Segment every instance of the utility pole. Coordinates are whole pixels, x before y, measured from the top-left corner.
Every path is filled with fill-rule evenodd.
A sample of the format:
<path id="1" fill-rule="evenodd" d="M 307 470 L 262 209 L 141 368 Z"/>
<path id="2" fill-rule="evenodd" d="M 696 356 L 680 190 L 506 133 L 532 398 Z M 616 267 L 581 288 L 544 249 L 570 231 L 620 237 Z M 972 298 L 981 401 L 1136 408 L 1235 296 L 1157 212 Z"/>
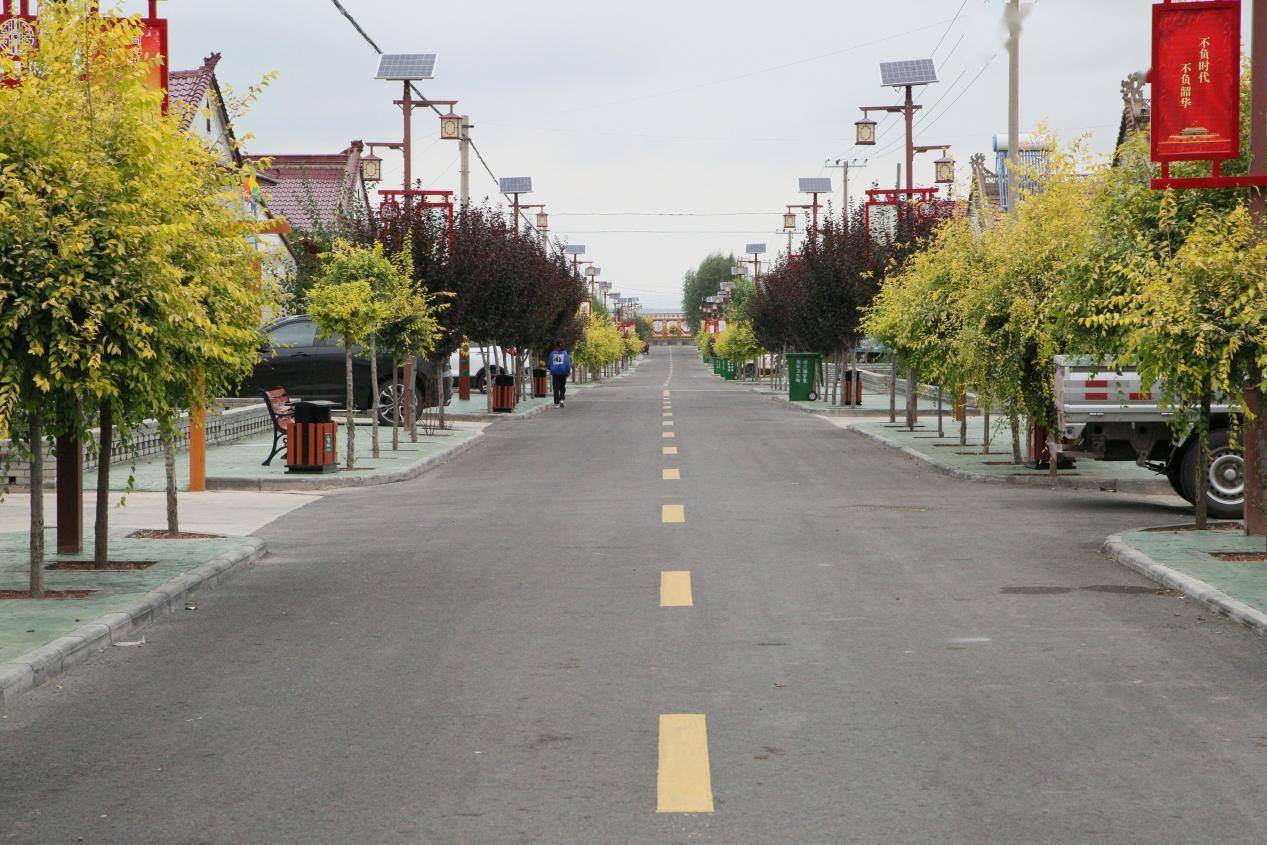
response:
<path id="1" fill-rule="evenodd" d="M 1020 40 L 1022 21 L 1021 0 L 1011 0 L 1005 12 L 1008 33 L 1009 79 L 1008 148 L 1005 204 L 1010 213 L 1013 208 L 1014 187 L 1019 164 L 1019 112 Z"/>
<path id="2" fill-rule="evenodd" d="M 459 141 L 460 151 L 460 180 L 459 207 L 461 211 L 465 211 L 469 206 L 470 200 L 470 130 L 473 126 L 469 120 L 469 116 L 462 116 L 461 121 L 461 132 Z"/>
<path id="3" fill-rule="evenodd" d="M 850 224 L 849 216 L 850 204 L 849 182 L 851 169 L 865 169 L 868 160 L 862 159 L 860 163 L 858 159 L 849 160 L 843 159 L 836 159 L 834 164 L 825 165 L 830 169 L 842 169 L 843 188 L 842 203 L 841 207 L 844 230 L 848 232 Z"/>

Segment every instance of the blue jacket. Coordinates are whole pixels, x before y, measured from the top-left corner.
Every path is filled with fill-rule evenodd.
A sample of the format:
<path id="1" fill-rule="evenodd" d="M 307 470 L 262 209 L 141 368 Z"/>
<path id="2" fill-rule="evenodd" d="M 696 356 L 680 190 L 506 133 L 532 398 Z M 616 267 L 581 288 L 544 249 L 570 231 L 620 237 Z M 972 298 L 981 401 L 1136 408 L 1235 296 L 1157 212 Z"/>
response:
<path id="1" fill-rule="evenodd" d="M 570 353 L 565 350 L 552 350 L 547 354 L 548 370 L 553 375 L 569 375 L 572 368 Z"/>

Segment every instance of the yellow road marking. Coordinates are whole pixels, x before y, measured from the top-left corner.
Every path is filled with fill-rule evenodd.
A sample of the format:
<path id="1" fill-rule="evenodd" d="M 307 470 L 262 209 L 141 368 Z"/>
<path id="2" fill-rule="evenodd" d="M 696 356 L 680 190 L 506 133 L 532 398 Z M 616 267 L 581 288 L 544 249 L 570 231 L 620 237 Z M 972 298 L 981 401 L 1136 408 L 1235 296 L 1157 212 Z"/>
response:
<path id="1" fill-rule="evenodd" d="M 678 447 L 674 446 L 665 446 L 662 450 L 662 455 L 678 455 Z"/>
<path id="2" fill-rule="evenodd" d="M 667 389 L 663 391 L 663 396 L 666 397 L 670 397 L 670 391 Z"/>
<path id="3" fill-rule="evenodd" d="M 657 784 L 657 813 L 712 813 L 714 809 L 707 741 L 706 720 L 704 714 L 661 714 L 659 725 L 659 760 Z"/>
<path id="4" fill-rule="evenodd" d="M 674 426 L 674 422 L 670 420 L 669 420 L 662 422 L 662 426 L 665 427 L 672 427 Z"/>
<path id="5" fill-rule="evenodd" d="M 681 476 L 681 472 L 679 468 L 666 468 L 662 470 L 662 480 L 680 480 Z"/>
<path id="6" fill-rule="evenodd" d="M 667 431 L 662 433 L 662 437 L 665 439 L 675 439 L 675 432 Z"/>
<path id="7" fill-rule="evenodd" d="M 660 587 L 660 607 L 693 607 L 693 602 L 691 583 L 691 573 L 687 571 L 662 571 Z"/>
<path id="8" fill-rule="evenodd" d="M 673 416 L 672 412 L 666 411 L 661 415 L 665 418 L 672 418 Z"/>
<path id="9" fill-rule="evenodd" d="M 662 523 L 670 524 L 685 523 L 684 505 L 662 505 Z"/>

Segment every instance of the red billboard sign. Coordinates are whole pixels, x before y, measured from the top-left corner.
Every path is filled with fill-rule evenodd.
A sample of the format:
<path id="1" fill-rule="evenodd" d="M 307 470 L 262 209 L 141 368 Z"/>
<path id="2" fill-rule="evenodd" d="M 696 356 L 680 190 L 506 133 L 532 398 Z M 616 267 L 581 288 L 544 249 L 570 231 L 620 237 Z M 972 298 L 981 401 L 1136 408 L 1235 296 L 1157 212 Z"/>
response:
<path id="1" fill-rule="evenodd" d="M 1153 53 L 1150 80 L 1152 87 L 1152 159 L 1159 162 L 1233 159 L 1240 155 L 1240 80 L 1241 0 L 1200 0 L 1196 2 L 1169 2 L 1153 5 Z"/>

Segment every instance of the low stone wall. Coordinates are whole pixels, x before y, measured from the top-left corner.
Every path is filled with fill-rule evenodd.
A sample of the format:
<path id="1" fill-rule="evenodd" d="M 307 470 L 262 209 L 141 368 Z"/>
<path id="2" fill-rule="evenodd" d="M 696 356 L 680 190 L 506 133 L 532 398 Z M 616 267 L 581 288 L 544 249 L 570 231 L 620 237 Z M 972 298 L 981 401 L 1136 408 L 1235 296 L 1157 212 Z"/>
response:
<path id="1" fill-rule="evenodd" d="M 272 423 L 266 407 L 261 400 L 221 400 L 218 408 L 208 411 L 206 426 L 206 441 L 208 445 L 233 441 L 272 430 Z M 126 446 L 122 437 L 116 436 L 113 451 L 113 463 L 117 465 L 131 464 L 132 460 L 162 454 L 162 445 L 157 421 L 148 421 L 134 430 Z M 24 491 L 30 489 L 30 463 L 12 452 L 9 441 L 0 441 L 0 482 L 0 486 L 10 491 Z M 97 443 L 98 431 L 93 430 L 93 443 L 84 446 L 84 461 L 85 473 L 97 466 Z M 182 451 L 188 450 L 188 415 L 182 415 L 177 427 L 177 448 Z M 45 454 L 45 488 L 51 489 L 55 471 L 53 449 L 48 447 Z"/>

